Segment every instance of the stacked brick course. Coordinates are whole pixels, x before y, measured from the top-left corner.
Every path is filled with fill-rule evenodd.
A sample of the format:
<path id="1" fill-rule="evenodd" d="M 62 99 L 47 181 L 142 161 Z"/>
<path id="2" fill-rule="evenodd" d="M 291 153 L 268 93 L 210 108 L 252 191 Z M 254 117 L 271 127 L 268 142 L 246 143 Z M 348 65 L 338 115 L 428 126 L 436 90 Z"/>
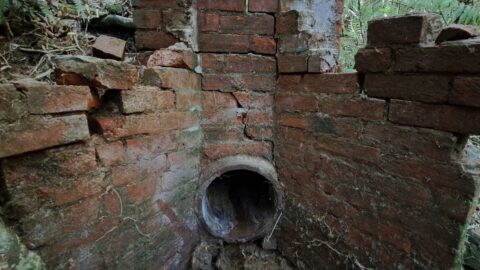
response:
<path id="1" fill-rule="evenodd" d="M 204 154 L 206 161 L 237 154 L 244 154 L 272 159 L 273 113 L 273 96 L 276 85 L 276 60 L 273 56 L 276 52 L 276 42 L 274 38 L 275 24 L 274 14 L 277 8 L 276 1 L 250 1 L 248 7 L 245 1 L 198 1 L 199 45 L 201 64 L 203 74 L 202 85 L 204 92 L 202 104 L 203 109 L 202 122 L 202 128 L 205 134 Z"/>
<path id="2" fill-rule="evenodd" d="M 480 134 L 478 100 L 474 96 L 479 90 L 475 83 L 479 64 L 478 45 L 455 44 L 435 46 L 428 39 L 431 22 L 439 19 L 435 16 L 413 16 L 375 21 L 369 32 L 370 46 L 357 54 L 357 68 L 360 74 L 280 75 L 276 99 L 276 162 L 280 177 L 285 186 L 290 203 L 282 230 L 279 234 L 281 250 L 310 269 L 322 264 L 327 269 L 335 269 L 343 264 L 378 268 L 435 269 L 450 269 L 460 252 L 463 234 L 478 194 L 477 185 L 480 175 L 464 171 L 462 164 L 462 151 L 467 134 Z M 414 25 L 418 31 L 411 31 L 403 25 Z M 395 40 L 383 32 L 395 33 Z M 434 53 L 436 57 L 424 57 Z M 402 37 L 399 43 L 397 35 Z"/>

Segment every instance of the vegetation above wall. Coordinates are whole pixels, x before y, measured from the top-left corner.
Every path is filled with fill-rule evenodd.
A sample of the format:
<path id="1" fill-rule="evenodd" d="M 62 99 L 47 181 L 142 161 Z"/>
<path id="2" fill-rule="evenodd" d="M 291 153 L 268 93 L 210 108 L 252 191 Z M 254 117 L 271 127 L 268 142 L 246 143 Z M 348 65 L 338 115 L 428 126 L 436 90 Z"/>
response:
<path id="1" fill-rule="evenodd" d="M 342 41 L 342 48 L 340 58 L 340 65 L 344 71 L 352 71 L 354 68 L 354 56 L 359 49 L 365 46 L 367 39 L 366 32 L 367 34 L 368 21 L 383 17 L 422 12 L 437 13 L 441 14 L 445 25 L 456 23 L 461 24 L 480 25 L 480 1 L 476 0 L 468 0 L 464 1 L 454 0 L 424 0 L 420 1 L 410 0 L 345 0 L 345 4 L 343 17 L 344 23 Z"/>

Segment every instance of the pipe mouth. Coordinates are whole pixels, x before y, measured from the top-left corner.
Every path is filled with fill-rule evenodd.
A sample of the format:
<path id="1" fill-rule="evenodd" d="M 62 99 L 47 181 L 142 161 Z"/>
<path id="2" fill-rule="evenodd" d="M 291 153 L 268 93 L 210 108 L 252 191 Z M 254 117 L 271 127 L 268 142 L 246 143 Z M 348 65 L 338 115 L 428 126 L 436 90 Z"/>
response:
<path id="1" fill-rule="evenodd" d="M 197 194 L 197 215 L 202 224 L 210 234 L 229 242 L 245 242 L 254 240 L 265 236 L 271 232 L 283 206 L 283 199 L 281 189 L 274 167 L 268 162 L 259 158 L 244 156 L 235 156 L 221 159 L 213 163 L 202 178 L 203 182 Z"/>

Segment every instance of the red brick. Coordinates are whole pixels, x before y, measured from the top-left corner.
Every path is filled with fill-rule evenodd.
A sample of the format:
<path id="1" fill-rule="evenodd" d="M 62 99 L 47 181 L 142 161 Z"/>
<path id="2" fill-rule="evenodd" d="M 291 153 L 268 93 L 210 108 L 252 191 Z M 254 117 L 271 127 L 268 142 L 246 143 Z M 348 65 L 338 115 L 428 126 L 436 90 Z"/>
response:
<path id="1" fill-rule="evenodd" d="M 440 32 L 442 25 L 441 16 L 436 14 L 416 14 L 404 16 L 377 19 L 369 22 L 368 27 L 368 47 L 386 47 L 389 45 L 402 44 L 421 44 L 425 45 L 434 43 L 436 34 Z"/>
<path id="2" fill-rule="evenodd" d="M 270 15 L 262 14 L 257 15 L 248 15 L 226 16 L 220 16 L 220 23 L 219 32 L 225 34 L 258 35 L 274 35 L 274 17 Z"/>
<path id="3" fill-rule="evenodd" d="M 325 93 L 348 94 L 354 93 L 359 90 L 357 74 L 355 73 L 344 73 L 340 74 L 306 74 L 299 85 L 291 85 L 291 89 L 295 88 L 301 90 L 317 93 Z"/>
<path id="4" fill-rule="evenodd" d="M 352 159 L 353 160 L 361 162 L 378 163 L 381 159 L 381 153 L 380 149 L 376 148 L 348 142 L 339 139 L 333 138 L 328 138 L 324 136 L 317 136 L 314 145 L 315 149 L 329 152 L 335 155 L 337 155 Z"/>
<path id="5" fill-rule="evenodd" d="M 308 55 L 280 55 L 277 57 L 278 63 L 278 69 L 280 73 L 303 73 L 308 71 Z"/>
<path id="6" fill-rule="evenodd" d="M 272 125 L 273 123 L 273 116 L 271 111 L 247 110 L 246 120 L 246 124 L 249 125 Z"/>
<path id="7" fill-rule="evenodd" d="M 276 31 L 277 36 L 278 35 L 295 34 L 299 33 L 299 28 L 298 23 L 299 17 L 298 12 L 294 10 L 295 11 L 290 11 L 285 13 L 281 13 L 277 18 Z"/>
<path id="8" fill-rule="evenodd" d="M 438 105 L 426 104 L 396 100 L 392 100 L 390 105 L 389 120 L 395 123 L 407 125 L 418 126 L 453 132 L 463 134 L 480 134 L 480 127 L 478 124 L 480 120 L 480 110 L 474 108 L 443 105 Z"/>
<path id="9" fill-rule="evenodd" d="M 5 157 L 32 151 L 38 150 L 88 139 L 90 135 L 89 134 L 87 119 L 84 115 L 71 115 L 73 116 L 49 117 L 31 117 L 19 123 L 19 126 L 12 130 L 1 130 L 0 135 L 2 139 L 0 142 L 0 157 Z"/>
<path id="10" fill-rule="evenodd" d="M 133 20 L 136 28 L 139 29 L 155 29 L 153 30 L 161 29 L 162 23 L 162 15 L 161 10 L 149 9 L 134 9 L 133 12 Z"/>
<path id="11" fill-rule="evenodd" d="M 276 52 L 276 47 L 277 47 L 275 39 L 268 37 L 261 37 L 253 36 L 252 38 L 251 36 L 251 41 L 250 50 L 255 53 L 271 55 L 274 55 Z"/>
<path id="12" fill-rule="evenodd" d="M 197 4 L 197 8 L 200 9 L 212 9 L 226 11 L 238 11 L 240 12 L 245 10 L 244 0 L 226 0 L 222 1 L 212 0 L 199 0 Z"/>
<path id="13" fill-rule="evenodd" d="M 203 109 L 205 112 L 214 111 L 218 111 L 222 109 L 229 108 L 237 108 L 238 106 L 237 102 L 234 95 L 232 93 L 210 92 L 206 92 L 202 101 L 202 105 Z"/>
<path id="14" fill-rule="evenodd" d="M 202 53 L 201 56 L 201 62 L 202 70 L 207 73 L 212 72 L 223 72 L 225 64 L 225 55 L 223 54 L 218 54 Z"/>
<path id="15" fill-rule="evenodd" d="M 232 94 L 234 95 L 237 101 L 240 105 L 243 108 L 252 109 L 273 108 L 273 95 L 268 93 L 262 93 L 240 92 L 233 92 Z"/>
<path id="16" fill-rule="evenodd" d="M 210 52 L 239 53 L 247 53 L 249 50 L 249 36 L 242 35 L 222 34 L 215 33 L 213 34 L 199 33 L 199 49 L 203 52 Z"/>
<path id="17" fill-rule="evenodd" d="M 238 144 L 206 144 L 204 148 L 204 154 L 207 158 L 212 159 L 217 159 L 223 157 L 240 154 L 247 155 L 258 156 L 270 159 L 272 155 L 272 148 L 270 143 L 266 142 L 254 142 L 256 143 Z"/>
<path id="18" fill-rule="evenodd" d="M 273 136 L 273 127 L 269 126 L 265 126 L 247 125 L 245 129 L 245 133 L 247 137 L 252 139 L 255 140 L 272 140 Z"/>
<path id="19" fill-rule="evenodd" d="M 160 31 L 151 31 L 137 30 L 135 34 L 135 44 L 138 49 L 157 49 L 166 48 L 174 44 L 179 41 L 171 34 Z"/>
<path id="20" fill-rule="evenodd" d="M 451 153 L 457 142 L 455 136 L 449 133 L 432 130 L 383 124 L 368 123 L 363 129 L 359 138 L 362 143 L 366 143 L 377 147 L 382 148 L 382 152 L 392 157 L 413 157 L 419 156 L 425 158 L 442 161 L 449 161 L 451 158 Z"/>
<path id="21" fill-rule="evenodd" d="M 255 91 L 273 91 L 276 85 L 275 76 L 273 75 L 254 75 L 246 74 L 224 75 L 215 74 L 215 75 L 210 74 L 203 76 L 203 90 L 210 90 L 233 91 L 246 91 L 250 90 Z"/>
<path id="22" fill-rule="evenodd" d="M 202 130 L 204 133 L 205 141 L 210 143 L 215 142 L 220 142 L 224 143 L 229 142 L 233 143 L 241 141 L 245 139 L 245 126 L 243 125 L 231 126 L 231 125 L 227 128 L 223 125 L 202 125 Z"/>
<path id="23" fill-rule="evenodd" d="M 123 186 L 127 184 L 140 182 L 140 181 L 157 178 L 160 175 L 167 169 L 168 164 L 166 158 L 164 154 L 161 154 L 152 159 L 144 160 L 140 160 L 134 163 L 129 164 L 120 166 L 113 167 L 111 170 L 111 177 L 113 185 L 118 186 Z"/>
<path id="24" fill-rule="evenodd" d="M 89 175 L 81 176 L 75 181 L 71 183 L 65 184 L 60 187 L 50 186 L 41 186 L 37 187 L 37 196 L 45 198 L 52 201 L 57 206 L 77 201 L 81 199 L 89 197 L 99 193 L 103 192 L 107 184 L 103 182 L 103 178 L 99 173 L 94 175 Z"/>
<path id="25" fill-rule="evenodd" d="M 95 121 L 100 133 L 108 139 L 112 139 L 130 136 L 140 134 L 157 134 L 167 131 L 187 128 L 198 125 L 199 121 L 198 117 L 191 112 L 164 112 L 166 113 L 140 115 L 134 114 L 126 116 L 101 116 L 91 119 Z"/>
<path id="26" fill-rule="evenodd" d="M 196 65 L 196 57 L 193 51 L 188 49 L 184 50 L 166 49 L 161 49 L 154 52 L 148 59 L 147 63 L 147 67 L 152 68 L 158 66 L 164 67 L 183 68 L 193 70 Z"/>
<path id="27" fill-rule="evenodd" d="M 392 245 L 398 249 L 405 252 L 409 253 L 412 249 L 412 245 L 410 241 L 406 232 L 390 224 L 381 223 L 374 219 L 365 217 L 362 217 L 356 222 L 359 229 L 371 235 L 381 241 Z"/>
<path id="28" fill-rule="evenodd" d="M 251 12 L 260 12 L 275 13 L 277 10 L 277 0 L 250 0 L 249 3 L 248 11 Z"/>
<path id="29" fill-rule="evenodd" d="M 84 111 L 88 111 L 92 109 L 96 106 L 98 106 L 96 98 L 92 95 L 89 87 L 81 86 L 54 86 L 43 84 L 22 84 L 21 89 L 26 93 L 28 101 L 28 109 L 31 114 L 44 114 L 65 112 Z"/>
<path id="30" fill-rule="evenodd" d="M 307 126 L 307 120 L 305 117 L 296 115 L 291 115 L 281 114 L 278 118 L 278 122 L 280 125 L 289 127 L 305 129 Z"/>
<path id="31" fill-rule="evenodd" d="M 355 56 L 355 69 L 360 72 L 381 72 L 388 71 L 391 66 L 393 61 L 392 54 L 392 50 L 389 48 L 376 48 L 374 49 L 363 49 L 359 50 Z"/>
<path id="32" fill-rule="evenodd" d="M 385 98 L 392 98 L 406 100 L 420 101 L 430 103 L 445 103 L 450 91 L 450 78 L 442 76 L 430 75 L 393 75 L 367 74 L 365 78 L 364 86 L 367 96 Z"/>
<path id="33" fill-rule="evenodd" d="M 93 56 L 100 58 L 108 59 L 121 60 L 123 59 L 126 45 L 126 41 L 121 39 L 109 36 L 104 35 L 100 35 L 100 36 L 96 38 L 95 42 L 92 46 L 92 52 Z"/>
<path id="34" fill-rule="evenodd" d="M 143 160 L 152 159 L 157 156 L 172 150 L 176 148 L 177 144 L 176 144 L 172 135 L 168 134 L 166 135 L 153 135 L 141 137 L 130 139 L 126 141 L 126 152 L 128 160 Z"/>
<path id="35" fill-rule="evenodd" d="M 123 90 L 128 90 L 133 89 L 138 82 L 138 71 L 136 66 L 124 62 L 107 59 L 102 59 L 90 56 L 76 55 L 62 55 L 54 57 L 54 61 L 56 66 L 55 73 L 57 84 L 66 85 L 82 85 L 94 87 L 97 89 L 106 90 L 110 89 Z"/>
<path id="36" fill-rule="evenodd" d="M 367 100 L 360 99 L 338 98 L 323 98 L 318 101 L 318 111 L 321 112 L 336 116 L 341 116 L 360 117 L 360 118 L 376 120 L 376 119 L 380 120 L 384 118 L 385 106 L 385 101 L 378 99 L 365 99 Z"/>
<path id="37" fill-rule="evenodd" d="M 144 81 L 161 81 L 161 87 L 164 88 L 178 90 L 200 90 L 200 76 L 191 71 L 185 69 L 181 69 L 166 67 L 158 67 L 145 70 L 143 78 Z"/>
<path id="38" fill-rule="evenodd" d="M 156 183 L 156 178 L 152 178 L 138 183 L 136 183 L 127 187 L 127 191 L 128 201 L 131 203 L 137 204 L 142 202 L 152 197 L 155 191 Z"/>
<path id="39" fill-rule="evenodd" d="M 290 111 L 309 112 L 313 112 L 317 111 L 317 103 L 314 97 L 309 96 L 293 95 L 289 95 L 283 94 L 277 96 L 276 101 L 276 106 L 279 111 Z"/>
<path id="40" fill-rule="evenodd" d="M 186 110 L 199 109 L 199 108 L 201 104 L 201 92 L 199 91 L 185 90 L 187 91 L 176 91 L 176 108 L 180 110 Z"/>
<path id="41" fill-rule="evenodd" d="M 96 146 L 96 151 L 99 158 L 103 165 L 108 166 L 121 164 L 125 162 L 126 160 L 126 152 L 122 142 L 115 142 L 113 143 L 103 144 Z"/>
<path id="42" fill-rule="evenodd" d="M 469 106 L 476 107 L 480 107 L 480 77 L 455 77 L 453 84 L 453 90 L 449 99 L 449 103 L 454 104 Z"/>
<path id="43" fill-rule="evenodd" d="M 201 32 L 216 32 L 219 30 L 220 24 L 220 16 L 216 13 L 208 13 L 210 12 L 204 13 L 202 12 L 198 14 L 198 18 L 199 30 Z"/>
<path id="44" fill-rule="evenodd" d="M 161 111 L 170 110 L 175 108 L 175 94 L 171 91 L 161 91 L 160 89 L 153 87 L 139 87 L 133 91 L 125 91 L 121 93 L 121 109 L 123 113 L 130 114 L 130 113 L 147 112 Z"/>
<path id="45" fill-rule="evenodd" d="M 229 55 L 225 57 L 225 63 L 226 65 L 224 71 L 234 73 L 276 73 L 276 63 L 274 58 L 252 55 Z"/>
<path id="46" fill-rule="evenodd" d="M 405 72 L 456 73 L 480 73 L 480 44 L 473 44 L 466 46 L 447 46 L 425 47 L 416 47 L 400 48 L 395 51 L 395 62 L 392 67 L 392 71 Z"/>

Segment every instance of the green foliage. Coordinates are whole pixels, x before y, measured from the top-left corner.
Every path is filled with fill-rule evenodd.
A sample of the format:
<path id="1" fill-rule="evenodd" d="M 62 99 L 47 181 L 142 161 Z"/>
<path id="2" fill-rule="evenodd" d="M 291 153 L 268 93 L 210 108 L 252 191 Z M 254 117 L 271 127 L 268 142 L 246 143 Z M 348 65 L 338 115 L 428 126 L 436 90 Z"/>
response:
<path id="1" fill-rule="evenodd" d="M 437 13 L 441 15 L 445 24 L 459 23 L 464 24 L 480 25 L 480 1 L 471 1 L 467 4 L 457 0 L 424 0 L 420 1 L 416 0 L 345 0 L 343 19 L 344 21 L 342 43 L 342 51 L 340 55 L 340 63 L 344 71 L 352 71 L 354 66 L 354 56 L 356 52 L 366 44 L 366 34 L 368 25 L 368 21 L 383 17 L 422 12 Z"/>

